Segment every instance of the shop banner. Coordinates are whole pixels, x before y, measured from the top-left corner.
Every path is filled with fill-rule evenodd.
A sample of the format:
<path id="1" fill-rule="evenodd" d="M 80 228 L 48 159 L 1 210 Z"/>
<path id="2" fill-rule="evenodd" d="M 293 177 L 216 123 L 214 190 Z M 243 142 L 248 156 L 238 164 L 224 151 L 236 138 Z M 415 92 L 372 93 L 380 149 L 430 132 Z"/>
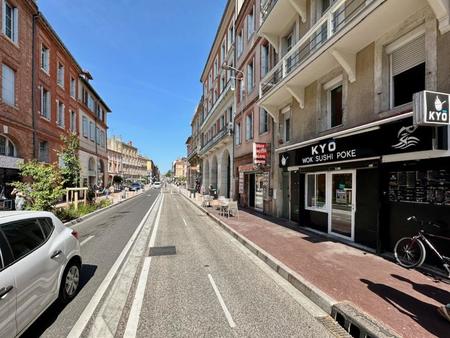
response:
<path id="1" fill-rule="evenodd" d="M 423 126 L 450 125 L 449 107 L 450 95 L 446 93 L 435 92 L 431 91 L 420 91 L 422 92 L 415 93 L 413 97 L 414 124 Z"/>
<path id="2" fill-rule="evenodd" d="M 375 157 L 384 155 L 429 150 L 433 150 L 433 128 L 421 127 L 414 125 L 412 118 L 407 118 L 389 124 L 381 125 L 379 129 L 369 131 L 347 137 L 333 138 L 314 143 L 305 147 L 280 154 L 279 161 L 280 168 L 281 167 L 313 165 Z"/>
<path id="3" fill-rule="evenodd" d="M 239 194 L 243 194 L 244 192 L 244 172 L 239 172 Z"/>
<path id="4" fill-rule="evenodd" d="M 269 143 L 253 143 L 253 163 L 257 165 L 265 165 L 267 164 Z"/>

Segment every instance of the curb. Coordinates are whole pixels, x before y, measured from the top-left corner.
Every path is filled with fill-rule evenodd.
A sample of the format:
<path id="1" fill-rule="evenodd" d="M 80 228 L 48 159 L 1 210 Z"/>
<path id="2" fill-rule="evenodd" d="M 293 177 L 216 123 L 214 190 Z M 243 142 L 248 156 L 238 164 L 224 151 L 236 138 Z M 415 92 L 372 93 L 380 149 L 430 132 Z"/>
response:
<path id="1" fill-rule="evenodd" d="M 123 200 L 121 200 L 114 204 L 112 204 L 108 206 L 94 211 L 90 213 L 68 222 L 64 223 L 63 224 L 68 227 L 73 227 L 79 223 L 80 223 L 102 212 L 110 209 L 123 203 L 131 200 L 142 195 L 142 193 L 139 194 Z"/>
<path id="2" fill-rule="evenodd" d="M 365 313 L 350 302 L 339 302 L 328 295 L 274 257 L 244 236 L 240 234 L 225 223 L 213 214 L 182 193 L 179 193 L 196 207 L 207 215 L 227 232 L 242 244 L 281 276 L 339 323 L 347 332 L 353 333 L 355 329 L 361 332 L 362 338 L 366 336 L 384 338 L 400 338 L 401 336 L 390 328 L 387 328 L 369 315 Z"/>

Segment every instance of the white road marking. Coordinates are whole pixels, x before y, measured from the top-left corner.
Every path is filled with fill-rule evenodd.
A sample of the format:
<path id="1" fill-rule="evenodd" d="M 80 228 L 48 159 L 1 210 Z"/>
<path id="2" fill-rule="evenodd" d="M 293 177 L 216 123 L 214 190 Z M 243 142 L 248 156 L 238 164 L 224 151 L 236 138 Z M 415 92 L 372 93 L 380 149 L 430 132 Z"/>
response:
<path id="1" fill-rule="evenodd" d="M 68 338 L 76 338 L 80 337 L 98 305 L 121 265 L 128 253 L 137 236 L 139 234 L 156 202 L 161 199 L 161 195 L 159 195 L 150 207 L 137 228 L 127 243 L 119 256 L 116 260 L 106 276 L 102 282 L 97 289 L 97 290 L 75 324 L 72 328 L 67 337 Z"/>
<path id="2" fill-rule="evenodd" d="M 184 221 L 185 226 L 189 226 L 188 225 L 185 219 L 182 217 L 183 223 Z"/>
<path id="3" fill-rule="evenodd" d="M 127 323 L 123 337 L 136 337 L 140 316 L 142 306 L 146 288 L 150 267 L 151 257 L 146 257 L 144 260 L 143 267 L 140 274 L 138 283 L 129 315 Z M 156 236 L 157 231 L 159 226 L 161 213 L 163 206 L 164 198 L 164 194 L 159 207 L 158 212 L 152 232 L 149 244 L 149 247 L 153 247 L 155 242 Z"/>
<path id="4" fill-rule="evenodd" d="M 80 246 L 82 246 L 92 239 L 93 238 L 96 236 L 92 235 L 83 240 L 80 244 Z"/>
<path id="5" fill-rule="evenodd" d="M 231 328 L 234 328 L 236 325 L 230 313 L 227 308 L 225 303 L 216 285 L 214 280 L 211 275 L 212 274 L 208 274 L 208 277 L 213 288 L 215 292 L 221 306 L 228 322 Z"/>

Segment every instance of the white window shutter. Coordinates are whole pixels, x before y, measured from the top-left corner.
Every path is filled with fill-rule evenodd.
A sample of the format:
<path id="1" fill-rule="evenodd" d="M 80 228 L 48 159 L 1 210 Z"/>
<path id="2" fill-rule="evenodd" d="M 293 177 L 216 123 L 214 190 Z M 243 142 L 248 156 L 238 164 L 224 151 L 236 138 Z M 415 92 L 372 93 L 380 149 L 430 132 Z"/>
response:
<path id="1" fill-rule="evenodd" d="M 425 36 L 423 35 L 392 52 L 391 56 L 392 58 L 392 75 L 395 76 L 424 62 L 425 62 Z"/>

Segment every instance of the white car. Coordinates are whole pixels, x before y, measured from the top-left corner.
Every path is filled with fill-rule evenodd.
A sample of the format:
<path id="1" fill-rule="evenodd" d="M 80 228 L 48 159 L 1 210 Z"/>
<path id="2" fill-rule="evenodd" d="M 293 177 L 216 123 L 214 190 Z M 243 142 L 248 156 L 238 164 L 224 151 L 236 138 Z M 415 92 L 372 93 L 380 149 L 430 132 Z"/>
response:
<path id="1" fill-rule="evenodd" d="M 153 188 L 158 189 L 162 188 L 161 187 L 161 183 L 159 182 L 154 182 L 153 184 Z"/>
<path id="2" fill-rule="evenodd" d="M 63 302 L 69 302 L 76 294 L 79 288 L 81 263 L 80 246 L 77 232 L 63 225 L 61 221 L 50 212 L 35 212 L 17 211 L 15 212 L 0 212 L 0 337 L 15 337 L 22 333 L 58 298 Z"/>

